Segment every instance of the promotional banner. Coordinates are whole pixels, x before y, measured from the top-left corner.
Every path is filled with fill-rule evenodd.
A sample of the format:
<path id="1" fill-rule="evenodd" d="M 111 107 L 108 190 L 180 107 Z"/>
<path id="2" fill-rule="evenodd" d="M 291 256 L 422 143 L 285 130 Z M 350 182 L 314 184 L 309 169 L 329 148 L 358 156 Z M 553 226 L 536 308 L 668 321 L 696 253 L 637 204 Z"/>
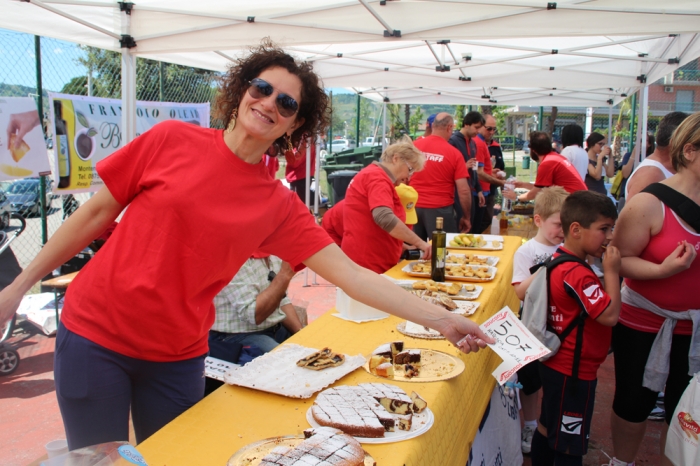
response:
<path id="1" fill-rule="evenodd" d="M 512 397 L 506 394 L 502 386 L 496 385 L 489 403 L 486 409 L 470 451 L 467 466 L 494 466 L 523 465 L 523 460 L 521 446 L 521 428 L 517 397 Z"/>
<path id="2" fill-rule="evenodd" d="M 501 386 L 522 367 L 550 353 L 549 349 L 538 340 L 532 334 L 513 313 L 508 306 L 506 306 L 480 326 L 483 331 L 496 340 L 495 344 L 489 346 L 504 360 L 492 374 L 497 380 Z"/>
<path id="3" fill-rule="evenodd" d="M 39 176 L 41 174 L 48 174 L 50 169 L 46 146 L 36 102 L 32 97 L 2 97 L 0 101 L 0 181 Z"/>
<path id="4" fill-rule="evenodd" d="M 121 100 L 49 93 L 55 153 L 54 174 L 55 185 L 54 192 L 61 194 L 97 191 L 103 184 L 95 169 L 97 163 L 115 151 L 123 145 L 121 129 Z M 138 101 L 136 107 L 136 132 L 137 136 L 145 132 L 161 121 L 176 119 L 203 127 L 209 127 L 210 103 L 195 104 L 191 103 L 185 104 L 158 102 L 146 102 Z"/>

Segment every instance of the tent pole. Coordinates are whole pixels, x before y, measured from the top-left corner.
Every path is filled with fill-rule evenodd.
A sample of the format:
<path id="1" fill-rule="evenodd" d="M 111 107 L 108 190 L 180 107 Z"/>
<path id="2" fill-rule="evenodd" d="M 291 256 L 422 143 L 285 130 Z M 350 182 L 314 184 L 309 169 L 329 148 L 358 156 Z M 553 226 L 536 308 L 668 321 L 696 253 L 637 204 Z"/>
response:
<path id="1" fill-rule="evenodd" d="M 640 113 L 641 121 L 639 133 L 641 147 L 639 159 L 640 163 L 646 156 L 647 144 L 647 137 L 646 139 L 648 120 L 648 86 L 645 85 L 642 89 L 640 93 L 641 98 L 640 103 Z"/>
<path id="2" fill-rule="evenodd" d="M 40 36 L 34 35 L 35 49 L 35 67 L 36 75 L 37 101 L 37 107 L 42 134 L 46 136 L 44 124 L 43 95 L 42 73 L 41 62 L 41 40 Z M 45 174 L 40 174 L 40 187 L 39 185 L 40 194 L 41 230 L 42 245 L 48 241 L 47 215 L 46 192 Z"/>
<path id="3" fill-rule="evenodd" d="M 593 127 L 592 129 L 593 119 L 593 108 L 589 106 L 586 110 L 585 130 L 585 134 L 584 137 L 586 138 L 592 133 Z"/>
<path id="4" fill-rule="evenodd" d="M 356 148 L 360 148 L 360 113 L 361 115 L 360 106 L 361 98 L 359 94 L 357 94 L 357 98 L 356 119 Z"/>
<path id="5" fill-rule="evenodd" d="M 383 103 L 382 120 L 382 151 L 383 153 L 386 149 L 386 110 L 387 112 L 386 102 Z"/>
<path id="6" fill-rule="evenodd" d="M 306 138 L 304 142 L 306 143 L 306 147 L 305 176 L 306 174 L 305 183 L 305 202 L 307 210 L 310 209 L 310 188 L 311 166 L 311 138 Z"/>
<path id="7" fill-rule="evenodd" d="M 632 97 L 631 108 L 631 116 L 629 130 L 630 146 L 630 150 L 633 150 L 634 146 L 636 142 L 636 127 L 635 122 L 637 110 L 637 93 L 635 92 Z M 641 160 L 637 159 L 634 163 L 635 168 Z"/>
<path id="8" fill-rule="evenodd" d="M 542 131 L 543 127 L 543 123 L 544 111 L 542 106 L 539 107 L 538 122 L 538 131 Z"/>
<path id="9" fill-rule="evenodd" d="M 608 144 L 612 144 L 613 137 L 612 124 L 612 105 L 611 103 L 609 107 L 608 124 Z"/>
<path id="10" fill-rule="evenodd" d="M 125 145 L 134 139 L 136 135 L 136 91 L 135 87 L 136 73 L 136 57 L 130 53 L 130 46 L 135 46 L 135 44 L 129 44 L 127 40 L 123 40 L 121 52 L 122 111 L 121 122 L 122 126 L 121 130 L 122 134 L 121 144 Z M 131 11 L 121 11 L 123 37 L 130 37 L 130 27 Z"/>
<path id="11" fill-rule="evenodd" d="M 327 149 L 328 153 L 332 155 L 333 151 L 332 152 L 333 130 L 333 92 L 331 89 L 330 94 L 330 116 L 329 135 Z"/>

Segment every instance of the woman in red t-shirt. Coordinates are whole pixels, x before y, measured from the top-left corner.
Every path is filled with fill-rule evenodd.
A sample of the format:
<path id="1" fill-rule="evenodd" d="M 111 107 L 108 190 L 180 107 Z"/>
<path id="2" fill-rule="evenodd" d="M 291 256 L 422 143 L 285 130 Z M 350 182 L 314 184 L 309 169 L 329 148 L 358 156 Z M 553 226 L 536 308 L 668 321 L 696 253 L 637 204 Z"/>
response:
<path id="1" fill-rule="evenodd" d="M 204 393 L 204 360 L 208 350 L 208 333 L 214 321 L 213 297 L 228 284 L 243 263 L 256 251 L 276 255 L 298 269 L 305 264 L 361 302 L 440 331 L 447 339 L 468 353 L 493 342 L 474 323 L 423 301 L 350 261 L 317 224 L 297 196 L 269 176 L 261 156 L 274 143 L 283 148 L 295 147 L 304 135 L 327 128 L 327 96 L 310 63 L 299 62 L 267 40 L 248 56 L 237 60 L 223 79 L 216 107 L 227 130 L 207 129 L 176 121 L 162 122 L 97 164 L 96 169 L 105 185 L 63 224 L 15 281 L 0 292 L 0 324 L 7 322 L 17 309 L 24 295 L 36 282 L 84 248 L 127 208 L 117 229 L 69 287 L 56 340 L 55 373 L 56 391 L 70 450 L 109 441 L 128 440 L 130 408 L 138 444 L 200 400 Z"/>
<path id="2" fill-rule="evenodd" d="M 407 182 L 413 172 L 421 170 L 426 162 L 424 156 L 409 139 L 390 145 L 383 154 L 380 162 L 373 162 L 354 177 L 347 191 L 344 202 L 342 250 L 356 263 L 378 273 L 383 273 L 398 263 L 404 242 L 414 246 L 423 251 L 425 259 L 429 259 L 431 254 L 430 246 L 405 225 L 406 212 L 395 188 L 399 184 Z"/>
<path id="3" fill-rule="evenodd" d="M 308 140 L 302 139 L 298 148 L 285 152 L 286 165 L 285 172 L 285 177 L 289 185 L 291 190 L 295 192 L 300 198 L 303 203 L 306 203 L 306 169 Z M 313 144 L 309 147 L 310 157 L 310 182 L 312 181 L 315 174 L 316 148 Z"/>
<path id="4" fill-rule="evenodd" d="M 693 228 L 653 194 L 642 191 L 627 202 L 617 222 L 613 244 L 619 248 L 622 257 L 621 274 L 625 278 L 619 322 L 613 330 L 616 384 L 611 420 L 614 455 L 619 460 L 631 464 L 634 460 L 645 431 L 647 418 L 656 404 L 658 392 L 664 391 L 665 420 L 668 425 L 692 374 L 700 370 L 697 364 L 698 356 L 691 346 L 691 338 L 700 332 L 690 319 L 689 310 L 700 309 L 700 295 L 696 290 L 700 277 L 700 262 L 697 258 L 697 250 L 700 246 L 700 232 Z M 700 112 L 685 119 L 673 134 L 670 151 L 673 167 L 678 173 L 659 184 L 686 197 L 689 205 L 700 203 Z M 673 323 L 675 327 L 666 340 L 661 329 Z M 666 442 L 660 442 L 662 456 Z M 655 343 L 659 350 L 651 350 Z"/>

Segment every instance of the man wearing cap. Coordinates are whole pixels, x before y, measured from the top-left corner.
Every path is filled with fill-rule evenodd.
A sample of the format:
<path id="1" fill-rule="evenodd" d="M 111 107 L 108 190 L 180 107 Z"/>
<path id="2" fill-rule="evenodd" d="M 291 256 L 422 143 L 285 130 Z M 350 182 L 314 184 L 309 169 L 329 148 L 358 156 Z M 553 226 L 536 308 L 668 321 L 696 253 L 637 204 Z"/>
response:
<path id="1" fill-rule="evenodd" d="M 496 119 L 491 115 L 485 115 L 485 123 L 480 129 L 477 138 L 477 143 L 483 141 L 486 146 L 489 153 L 488 159 L 478 165 L 478 173 L 479 179 L 485 192 L 487 191 L 485 211 L 479 231 L 483 231 L 490 226 L 492 220 L 496 194 L 498 188 L 504 186 L 505 182 L 504 162 L 501 147 L 493 138 L 496 130 Z"/>
<path id="2" fill-rule="evenodd" d="M 460 231 L 467 232 L 471 226 L 471 219 L 470 215 L 472 199 L 468 181 L 469 175 L 461 153 L 448 143 L 454 127 L 454 120 L 448 113 L 438 113 L 432 125 L 432 135 L 415 141 L 415 146 L 425 154 L 426 158 L 425 168 L 411 177 L 411 186 L 415 188 L 419 195 L 416 207 L 418 221 L 414 228 L 415 233 L 421 238 L 425 240 L 430 232 L 435 229 L 437 216 L 445 219 L 443 228 L 447 232 L 456 233 Z M 454 216 L 453 209 L 456 187 L 461 210 L 466 213 L 457 221 Z"/>
<path id="3" fill-rule="evenodd" d="M 426 123 L 426 125 L 425 130 L 423 136 L 419 137 L 418 139 L 419 139 L 430 136 L 432 133 L 432 125 L 435 119 L 436 115 L 437 114 L 432 114 L 427 118 Z"/>
<path id="4" fill-rule="evenodd" d="M 449 143 L 460 151 L 468 169 L 470 177 L 469 182 L 472 197 L 471 210 L 469 214 L 471 222 L 471 227 L 470 232 L 480 233 L 479 229 L 485 208 L 486 203 L 482 185 L 479 181 L 478 172 L 478 163 L 483 164 L 488 157 L 490 159 L 487 148 L 483 145 L 478 145 L 476 137 L 480 129 L 484 123 L 484 118 L 479 112 L 473 111 L 467 113 L 464 117 L 462 123 L 462 127 L 451 135 L 449 139 Z M 457 193 L 455 193 L 455 211 L 457 218 L 462 217 L 462 212 Z"/>

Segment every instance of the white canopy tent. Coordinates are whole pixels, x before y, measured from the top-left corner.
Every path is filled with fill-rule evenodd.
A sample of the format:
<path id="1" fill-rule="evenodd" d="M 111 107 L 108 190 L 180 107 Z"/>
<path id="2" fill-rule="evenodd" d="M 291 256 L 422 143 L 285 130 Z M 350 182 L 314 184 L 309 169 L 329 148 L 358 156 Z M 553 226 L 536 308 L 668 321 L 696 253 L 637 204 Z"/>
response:
<path id="1" fill-rule="evenodd" d="M 326 87 L 349 87 L 368 97 L 398 103 L 426 103 L 481 104 L 490 99 L 500 104 L 605 106 L 673 71 L 676 67 L 700 55 L 700 2 L 693 0 L 612 0 L 547 2 L 536 0 L 353 0 L 305 0 L 302 4 L 289 0 L 258 0 L 226 1 L 140 0 L 135 4 L 105 0 L 0 0 L 0 27 L 124 52 L 123 81 L 125 110 L 135 104 L 133 56 L 137 56 L 220 71 L 245 48 L 268 36 L 299 57 L 313 61 Z M 125 124 L 127 142 L 133 132 Z"/>

